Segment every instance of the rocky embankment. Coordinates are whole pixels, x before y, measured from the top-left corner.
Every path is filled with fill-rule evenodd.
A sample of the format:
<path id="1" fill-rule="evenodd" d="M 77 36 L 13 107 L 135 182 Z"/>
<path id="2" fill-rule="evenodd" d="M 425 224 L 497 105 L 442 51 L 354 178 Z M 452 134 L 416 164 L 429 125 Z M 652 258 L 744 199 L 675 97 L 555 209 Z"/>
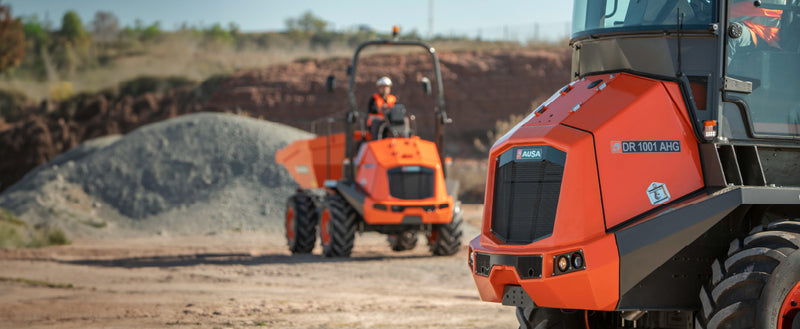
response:
<path id="1" fill-rule="evenodd" d="M 35 105 L 22 110 L 23 116 L 7 123 L 0 122 L 0 183 L 0 190 L 6 189 L 36 167 L 87 140 L 104 136 L 128 133 L 141 126 L 185 114 L 203 111 L 239 113 L 308 130 L 314 120 L 342 112 L 347 109 L 346 86 L 347 82 L 346 69 L 351 59 L 335 59 L 302 61 L 255 70 L 242 71 L 227 77 L 215 77 L 200 84 L 145 90 L 130 93 L 114 90 L 78 96 L 64 103 Z M 528 112 L 532 102 L 543 100 L 569 80 L 569 52 L 565 51 L 516 50 L 440 53 L 447 110 L 454 123 L 447 127 L 447 153 L 453 156 L 474 156 L 473 140 L 484 136 L 497 120 L 506 119 L 511 115 Z M 360 62 L 357 74 L 356 87 L 359 105 L 365 108 L 368 97 L 374 90 L 374 82 L 379 76 L 388 75 L 394 80 L 393 92 L 411 113 L 415 114 L 417 130 L 424 137 L 430 137 L 433 130 L 434 97 L 424 97 L 419 81 L 423 77 L 433 77 L 432 67 L 426 54 L 413 53 L 408 55 L 394 54 L 378 54 L 366 57 Z M 339 87 L 334 93 L 325 92 L 324 81 L 330 73 L 336 75 Z"/>

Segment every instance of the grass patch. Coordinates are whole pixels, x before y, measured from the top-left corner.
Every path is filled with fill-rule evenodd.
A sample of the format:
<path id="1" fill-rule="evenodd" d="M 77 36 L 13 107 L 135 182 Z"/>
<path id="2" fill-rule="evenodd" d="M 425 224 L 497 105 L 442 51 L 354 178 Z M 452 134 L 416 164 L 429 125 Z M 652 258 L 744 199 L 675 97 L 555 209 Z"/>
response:
<path id="1" fill-rule="evenodd" d="M 0 221 L 6 222 L 17 226 L 27 227 L 27 224 L 23 221 L 18 218 L 10 211 L 6 209 L 2 208 L 0 208 Z"/>
<path id="2" fill-rule="evenodd" d="M 0 208 L 0 248 L 4 249 L 23 248 L 36 248 L 55 245 L 65 245 L 71 243 L 63 230 L 57 227 L 38 225 L 32 228 L 26 223 L 18 218 L 7 209 Z"/>
<path id="3" fill-rule="evenodd" d="M 17 248 L 25 245 L 25 241 L 20 231 L 26 229 L 17 225 L 11 224 L 5 221 L 0 221 L 0 248 L 5 249 L 13 248 Z"/>
<path id="4" fill-rule="evenodd" d="M 34 286 L 51 288 L 66 289 L 71 289 L 75 287 L 71 284 L 61 284 L 38 280 L 33 280 L 22 278 L 12 278 L 0 277 L 0 282 L 13 282 L 22 283 Z"/>
<path id="5" fill-rule="evenodd" d="M 47 246 L 58 245 L 66 245 L 72 242 L 67 238 L 65 233 L 60 228 L 54 227 L 42 227 L 44 228 L 39 228 L 33 231 L 31 235 L 31 238 L 26 247 L 31 248 L 38 248 Z"/>

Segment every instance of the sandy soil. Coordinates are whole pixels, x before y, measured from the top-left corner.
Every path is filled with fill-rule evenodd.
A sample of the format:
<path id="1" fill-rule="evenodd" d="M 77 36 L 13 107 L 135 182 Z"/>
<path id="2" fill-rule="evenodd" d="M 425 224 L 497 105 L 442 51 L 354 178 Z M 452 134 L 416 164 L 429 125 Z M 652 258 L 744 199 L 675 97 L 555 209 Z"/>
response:
<path id="1" fill-rule="evenodd" d="M 113 328 L 136 327 L 203 328 L 237 328 L 262 326 L 280 328 L 479 328 L 516 327 L 514 308 L 480 302 L 466 266 L 466 247 L 452 257 L 431 257 L 422 243 L 413 250 L 399 253 L 390 251 L 383 236 L 369 233 L 358 236 L 352 259 L 328 259 L 321 256 L 319 246 L 313 255 L 290 256 L 281 233 L 225 232 L 213 236 L 157 237 L 119 240 L 79 240 L 68 246 L 37 249 L 0 251 L 0 328 Z M 465 224 L 465 240 L 477 235 L 474 207 Z"/>

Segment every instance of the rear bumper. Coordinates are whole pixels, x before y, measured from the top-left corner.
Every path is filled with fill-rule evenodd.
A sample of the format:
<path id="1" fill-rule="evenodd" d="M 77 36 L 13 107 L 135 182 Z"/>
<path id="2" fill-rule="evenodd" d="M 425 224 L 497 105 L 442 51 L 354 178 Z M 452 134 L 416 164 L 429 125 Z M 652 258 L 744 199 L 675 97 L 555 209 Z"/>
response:
<path id="1" fill-rule="evenodd" d="M 442 203 L 435 203 L 432 197 L 430 201 L 423 200 L 416 202 L 402 201 L 404 202 L 395 202 L 377 203 L 367 196 L 364 205 L 364 219 L 367 224 L 374 225 L 402 225 L 429 224 L 447 224 L 452 220 L 453 208 L 453 204 L 452 199 Z"/>
<path id="2" fill-rule="evenodd" d="M 619 297 L 619 260 L 616 243 L 612 233 L 597 239 L 580 244 L 555 249 L 531 248 L 520 246 L 511 250 L 506 249 L 502 250 L 481 246 L 479 236 L 470 242 L 473 262 L 471 272 L 482 300 L 490 302 L 502 302 L 506 286 L 521 286 L 537 306 L 555 308 L 601 310 L 615 310 Z M 585 261 L 585 268 L 557 275 L 554 266 L 554 257 L 575 251 L 582 251 Z M 540 256 L 541 262 L 535 261 Z M 537 272 L 538 265 L 542 267 Z M 479 267 L 479 258 L 482 262 Z"/>

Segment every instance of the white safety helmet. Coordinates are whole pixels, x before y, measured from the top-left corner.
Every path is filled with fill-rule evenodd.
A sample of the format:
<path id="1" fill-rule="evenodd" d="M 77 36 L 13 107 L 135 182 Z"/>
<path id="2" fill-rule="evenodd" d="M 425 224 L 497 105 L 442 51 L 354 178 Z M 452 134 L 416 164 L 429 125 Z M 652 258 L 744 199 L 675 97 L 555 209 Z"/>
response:
<path id="1" fill-rule="evenodd" d="M 392 82 L 390 78 L 386 76 L 383 76 L 377 80 L 376 84 L 378 87 L 383 86 L 392 86 Z"/>

